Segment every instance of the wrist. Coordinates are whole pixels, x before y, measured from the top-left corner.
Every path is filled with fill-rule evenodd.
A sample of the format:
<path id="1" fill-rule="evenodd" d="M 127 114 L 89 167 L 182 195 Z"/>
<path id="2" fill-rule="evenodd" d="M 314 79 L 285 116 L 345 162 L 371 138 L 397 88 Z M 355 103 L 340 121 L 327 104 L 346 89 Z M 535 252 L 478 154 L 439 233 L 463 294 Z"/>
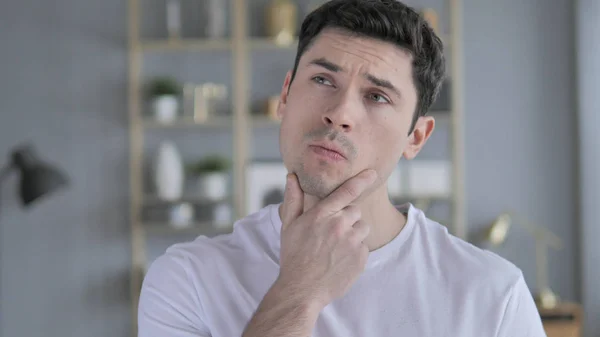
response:
<path id="1" fill-rule="evenodd" d="M 272 286 L 266 296 L 273 301 L 279 303 L 286 303 L 287 306 L 293 307 L 303 313 L 308 317 L 316 320 L 319 314 L 326 304 L 318 298 L 319 297 L 314 295 L 311 289 L 287 282 L 278 279 Z"/>

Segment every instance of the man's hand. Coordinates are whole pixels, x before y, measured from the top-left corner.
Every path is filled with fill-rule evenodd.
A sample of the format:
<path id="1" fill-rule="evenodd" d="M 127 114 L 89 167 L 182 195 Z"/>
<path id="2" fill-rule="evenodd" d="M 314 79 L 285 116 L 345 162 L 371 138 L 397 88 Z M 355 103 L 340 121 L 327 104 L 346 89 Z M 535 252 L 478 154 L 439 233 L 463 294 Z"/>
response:
<path id="1" fill-rule="evenodd" d="M 352 205 L 376 180 L 375 170 L 366 170 L 348 180 L 327 197 L 319 202 L 305 213 L 303 213 L 304 195 L 294 174 L 288 174 L 282 210 L 282 220 L 280 266 L 280 273 L 275 286 L 317 303 L 317 307 L 322 308 L 335 299 L 342 296 L 347 292 L 363 270 L 368 257 L 368 248 L 363 242 L 369 234 L 369 225 L 361 220 L 361 212 L 357 206 Z"/>
<path id="2" fill-rule="evenodd" d="M 361 220 L 360 210 L 352 205 L 376 179 L 376 171 L 370 170 L 361 173 L 347 181 L 326 198 L 304 213 L 304 194 L 295 175 L 289 174 L 281 212 L 282 220 L 280 264 L 280 275 L 262 300 L 257 310 L 244 330 L 243 337 L 307 337 L 311 335 L 320 311 L 335 298 L 344 295 L 363 270 L 368 256 L 368 249 L 363 242 L 369 233 L 369 226 Z"/>

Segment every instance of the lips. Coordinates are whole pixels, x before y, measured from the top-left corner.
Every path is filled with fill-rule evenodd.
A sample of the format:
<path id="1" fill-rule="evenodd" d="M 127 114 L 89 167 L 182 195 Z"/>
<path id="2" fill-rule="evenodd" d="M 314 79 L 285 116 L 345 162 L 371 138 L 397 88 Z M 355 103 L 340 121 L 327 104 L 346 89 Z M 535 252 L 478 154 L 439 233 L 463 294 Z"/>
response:
<path id="1" fill-rule="evenodd" d="M 342 149 L 331 143 L 316 143 L 314 144 L 309 145 L 316 148 L 318 148 L 323 149 L 332 153 L 333 154 L 338 155 L 345 159 L 347 159 L 345 152 Z"/>

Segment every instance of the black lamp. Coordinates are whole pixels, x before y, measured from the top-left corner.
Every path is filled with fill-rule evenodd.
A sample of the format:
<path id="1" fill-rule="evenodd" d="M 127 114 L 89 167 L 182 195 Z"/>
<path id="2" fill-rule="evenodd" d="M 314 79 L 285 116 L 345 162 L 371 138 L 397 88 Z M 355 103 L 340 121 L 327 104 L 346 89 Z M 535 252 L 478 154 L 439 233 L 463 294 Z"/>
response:
<path id="1" fill-rule="evenodd" d="M 34 149 L 30 146 L 26 145 L 13 150 L 9 164 L 0 171 L 0 184 L 12 169 L 16 169 L 20 174 L 20 180 L 19 189 L 21 202 L 23 206 L 28 207 L 41 198 L 54 192 L 62 187 L 66 186 L 68 182 L 66 176 L 56 168 L 38 159 Z"/>
<path id="2" fill-rule="evenodd" d="M 10 162 L 4 169 L 0 171 L 0 182 L 12 169 L 16 169 L 20 174 L 19 194 L 22 205 L 26 207 L 30 206 L 37 200 L 44 196 L 52 193 L 67 185 L 68 181 L 65 175 L 58 169 L 42 161 L 36 156 L 36 152 L 32 146 L 27 145 L 15 149 L 12 153 Z"/>

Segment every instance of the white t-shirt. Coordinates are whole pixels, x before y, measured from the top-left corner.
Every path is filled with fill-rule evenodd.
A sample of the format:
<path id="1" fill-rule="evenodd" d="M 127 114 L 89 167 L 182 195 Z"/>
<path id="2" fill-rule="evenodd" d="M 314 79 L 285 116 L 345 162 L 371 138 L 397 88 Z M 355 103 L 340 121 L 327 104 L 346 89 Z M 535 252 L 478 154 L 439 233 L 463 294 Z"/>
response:
<path id="1" fill-rule="evenodd" d="M 400 207 L 407 215 L 407 222 L 400 234 L 384 247 L 370 253 L 365 270 L 345 296 L 331 303 L 322 310 L 313 331 L 313 337 L 393 336 L 410 337 L 541 337 L 545 335 L 537 309 L 520 270 L 511 263 L 492 253 L 478 248 L 449 234 L 445 227 L 426 218 L 423 212 L 409 203 Z M 255 213 L 236 222 L 233 233 L 212 238 L 200 236 L 192 242 L 177 244 L 171 247 L 151 265 L 145 278 L 139 303 L 138 324 L 140 337 L 229 337 L 240 336 L 269 288 L 278 276 L 281 220 L 278 211 L 278 205 L 270 205 Z"/>

